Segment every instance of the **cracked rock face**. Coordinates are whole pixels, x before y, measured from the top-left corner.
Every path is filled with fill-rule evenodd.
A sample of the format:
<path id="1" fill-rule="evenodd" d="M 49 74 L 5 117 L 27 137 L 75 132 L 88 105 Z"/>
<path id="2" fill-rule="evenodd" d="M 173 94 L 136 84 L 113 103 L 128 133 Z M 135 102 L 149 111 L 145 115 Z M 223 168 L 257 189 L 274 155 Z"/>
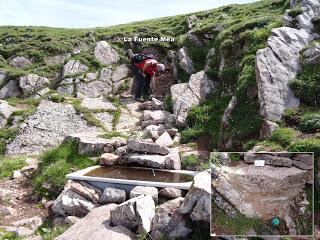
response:
<path id="1" fill-rule="evenodd" d="M 309 172 L 295 167 L 276 167 L 272 166 L 256 167 L 253 165 L 249 165 L 242 163 L 236 166 L 221 166 L 223 167 L 212 166 L 213 176 L 212 184 L 214 189 L 243 214 L 249 217 L 256 217 L 268 220 L 275 216 L 285 219 L 291 202 L 301 191 L 304 188 L 308 178 Z"/>
<path id="2" fill-rule="evenodd" d="M 192 74 L 188 83 L 183 83 L 174 85 L 171 87 L 171 91 L 172 99 L 174 103 L 173 105 L 173 109 L 176 120 L 176 124 L 179 128 L 185 126 L 185 123 L 188 112 L 192 107 L 198 105 L 203 101 L 204 101 L 207 96 L 214 91 L 215 85 L 213 81 L 208 78 L 204 71 L 201 71 L 194 74 Z"/>
<path id="3" fill-rule="evenodd" d="M 57 146 L 62 142 L 65 137 L 72 133 L 89 132 L 96 132 L 100 130 L 95 127 L 92 127 L 87 125 L 86 121 L 81 118 L 76 112 L 72 105 L 68 104 L 56 103 L 49 101 L 43 100 L 38 107 L 36 112 L 25 120 L 20 127 L 19 133 L 14 141 L 7 145 L 6 152 L 7 155 L 15 155 L 32 153 L 33 154 L 42 152 L 49 148 Z"/>
<path id="4" fill-rule="evenodd" d="M 270 121 L 267 123 L 263 124 L 264 128 L 261 132 L 261 137 L 268 137 L 275 128 L 273 126 L 270 122 L 276 122 L 281 119 L 282 115 L 286 109 L 299 106 L 300 100 L 295 97 L 288 85 L 289 81 L 294 79 L 301 70 L 300 51 L 309 43 L 313 40 L 314 36 L 312 33 L 313 26 L 312 21 L 312 17 L 320 15 L 320 5 L 317 1 L 309 0 L 304 0 L 301 3 L 303 13 L 297 17 L 301 28 L 297 29 L 288 27 L 282 27 L 273 29 L 270 37 L 268 38 L 267 47 L 259 50 L 256 55 L 256 77 L 258 89 L 258 93 L 260 104 L 260 113 L 265 122 Z"/>
<path id="5" fill-rule="evenodd" d="M 62 77 L 66 77 L 67 76 L 81 73 L 85 72 L 89 70 L 89 68 L 78 60 L 70 60 L 64 65 L 62 73 Z"/>
<path id="6" fill-rule="evenodd" d="M 117 52 L 105 41 L 99 41 L 96 46 L 94 52 L 96 58 L 101 64 L 105 64 L 106 65 L 118 62 L 120 59 L 120 58 Z"/>
<path id="7" fill-rule="evenodd" d="M 33 74 L 28 74 L 27 76 L 21 77 L 20 78 L 19 85 L 22 90 L 22 91 L 25 96 L 29 96 L 44 88 L 49 84 L 49 80 L 47 78 L 43 77 Z"/>

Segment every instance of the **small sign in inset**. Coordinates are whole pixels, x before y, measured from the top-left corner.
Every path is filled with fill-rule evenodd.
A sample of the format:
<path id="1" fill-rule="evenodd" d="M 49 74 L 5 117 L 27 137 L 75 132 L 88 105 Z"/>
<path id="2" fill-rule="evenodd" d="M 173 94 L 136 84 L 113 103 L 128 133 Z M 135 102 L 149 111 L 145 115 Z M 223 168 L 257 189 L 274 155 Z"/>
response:
<path id="1" fill-rule="evenodd" d="M 261 167 L 265 166 L 265 160 L 255 160 L 254 162 L 254 166 Z"/>

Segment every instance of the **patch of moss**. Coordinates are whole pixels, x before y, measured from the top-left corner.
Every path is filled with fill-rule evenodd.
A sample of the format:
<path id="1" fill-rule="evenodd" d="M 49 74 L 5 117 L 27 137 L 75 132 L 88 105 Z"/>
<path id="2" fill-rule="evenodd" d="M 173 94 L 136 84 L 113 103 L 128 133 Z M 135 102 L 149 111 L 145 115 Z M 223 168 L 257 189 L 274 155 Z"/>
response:
<path id="1" fill-rule="evenodd" d="M 288 13 L 289 16 L 293 18 L 295 18 L 299 15 L 303 13 L 302 9 L 299 7 L 295 7 L 297 8 L 290 9 Z"/>
<path id="2" fill-rule="evenodd" d="M 128 136 L 120 132 L 112 131 L 114 132 L 106 132 L 101 135 L 98 136 L 104 138 L 108 139 L 112 139 L 114 137 L 119 137 L 127 139 L 128 137 Z"/>
<path id="3" fill-rule="evenodd" d="M 65 176 L 69 173 L 76 170 L 85 168 L 94 165 L 94 162 L 87 156 L 78 154 L 78 145 L 76 142 L 68 141 L 63 143 L 58 147 L 53 149 L 46 152 L 41 156 L 41 160 L 39 168 L 33 177 L 32 183 L 35 193 L 41 196 L 49 198 L 55 198 L 61 191 L 66 181 Z"/>
<path id="4" fill-rule="evenodd" d="M 270 140 L 281 145 L 281 146 L 286 147 L 292 143 L 295 140 L 296 136 L 297 135 L 295 130 L 291 128 L 277 128 L 272 134 L 269 140 Z"/>
<path id="5" fill-rule="evenodd" d="M 9 177 L 11 176 L 13 171 L 16 170 L 20 169 L 26 165 L 25 160 L 25 158 L 23 157 L 10 158 L 0 157 L 0 179 L 5 177 Z"/>

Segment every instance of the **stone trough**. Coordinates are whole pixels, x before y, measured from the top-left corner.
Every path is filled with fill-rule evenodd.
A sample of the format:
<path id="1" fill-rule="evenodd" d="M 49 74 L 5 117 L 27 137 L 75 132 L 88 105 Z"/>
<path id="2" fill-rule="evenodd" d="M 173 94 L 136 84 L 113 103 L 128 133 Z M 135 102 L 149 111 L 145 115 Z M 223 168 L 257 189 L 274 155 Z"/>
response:
<path id="1" fill-rule="evenodd" d="M 191 187 L 193 178 L 197 173 L 193 171 L 181 170 L 156 169 L 140 167 L 112 166 L 105 167 L 99 166 L 92 166 L 66 175 L 66 178 L 72 180 L 82 180 L 87 182 L 91 185 L 101 190 L 103 190 L 108 187 L 111 187 L 124 190 L 127 192 L 131 191 L 135 186 L 146 186 L 162 188 L 170 187 L 183 190 L 187 190 Z"/>

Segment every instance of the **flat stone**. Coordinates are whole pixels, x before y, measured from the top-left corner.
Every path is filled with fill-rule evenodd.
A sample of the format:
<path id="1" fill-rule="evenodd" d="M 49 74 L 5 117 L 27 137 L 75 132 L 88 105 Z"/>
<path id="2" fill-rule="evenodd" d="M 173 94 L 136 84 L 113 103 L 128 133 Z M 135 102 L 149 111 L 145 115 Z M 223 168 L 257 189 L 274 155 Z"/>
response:
<path id="1" fill-rule="evenodd" d="M 256 159 L 257 160 L 264 160 L 266 165 L 281 166 L 286 166 L 288 167 L 292 166 L 292 160 L 289 158 L 288 157 L 276 156 L 270 154 L 266 154 L 258 153 L 257 154 L 253 153 L 245 153 L 244 156 L 244 161 L 247 163 L 254 163 Z"/>
<path id="2" fill-rule="evenodd" d="M 63 78 L 67 76 L 74 75 L 81 73 L 83 73 L 89 70 L 90 69 L 79 60 L 69 60 L 64 66 L 63 68 L 62 75 Z"/>
<path id="3" fill-rule="evenodd" d="M 83 181 L 78 182 L 74 181 L 72 181 L 70 185 L 70 189 L 90 201 L 94 203 L 98 203 L 99 199 L 101 195 L 101 191 L 98 189 L 94 187 Z"/>
<path id="4" fill-rule="evenodd" d="M 15 80 L 10 80 L 0 91 L 0 99 L 5 99 L 11 97 L 16 97 L 20 95 L 21 95 L 22 92 L 20 87 L 19 86 L 19 82 Z"/>
<path id="5" fill-rule="evenodd" d="M 313 169 L 314 165 L 314 161 L 313 156 L 312 154 L 306 154 L 298 153 L 300 154 L 296 154 L 292 157 L 293 163 L 293 165 L 301 169 L 309 170 Z"/>
<path id="6" fill-rule="evenodd" d="M 80 220 L 72 226 L 61 235 L 56 238 L 56 240 L 89 240 L 87 239 L 103 240 L 107 239 L 114 240 L 135 240 L 136 236 L 133 232 L 122 226 L 111 226 L 110 217 L 110 212 L 118 206 L 115 204 L 108 204 L 94 209 L 86 216 Z"/>
<path id="7" fill-rule="evenodd" d="M 10 207 L 0 206 L 0 216 L 8 216 L 15 215 L 17 214 L 17 210 L 13 209 L 15 208 Z"/>
<path id="8" fill-rule="evenodd" d="M 151 101 L 151 106 L 152 106 L 154 110 L 162 110 L 163 108 L 163 102 L 162 102 L 159 100 L 155 98 L 152 98 Z"/>
<path id="9" fill-rule="evenodd" d="M 168 134 L 170 133 L 165 132 L 154 142 L 157 144 L 161 146 L 168 147 L 172 146 L 174 142 L 172 140 L 170 135 Z"/>
<path id="10" fill-rule="evenodd" d="M 131 150 L 137 152 L 141 152 L 150 153 L 154 154 L 165 155 L 169 154 L 170 150 L 167 148 L 154 143 L 147 143 L 140 140 L 133 139 L 129 139 L 127 143 L 128 150 Z"/>
<path id="11" fill-rule="evenodd" d="M 92 110 L 116 110 L 117 108 L 110 102 L 101 98 L 84 98 L 81 103 L 81 106 Z"/>

